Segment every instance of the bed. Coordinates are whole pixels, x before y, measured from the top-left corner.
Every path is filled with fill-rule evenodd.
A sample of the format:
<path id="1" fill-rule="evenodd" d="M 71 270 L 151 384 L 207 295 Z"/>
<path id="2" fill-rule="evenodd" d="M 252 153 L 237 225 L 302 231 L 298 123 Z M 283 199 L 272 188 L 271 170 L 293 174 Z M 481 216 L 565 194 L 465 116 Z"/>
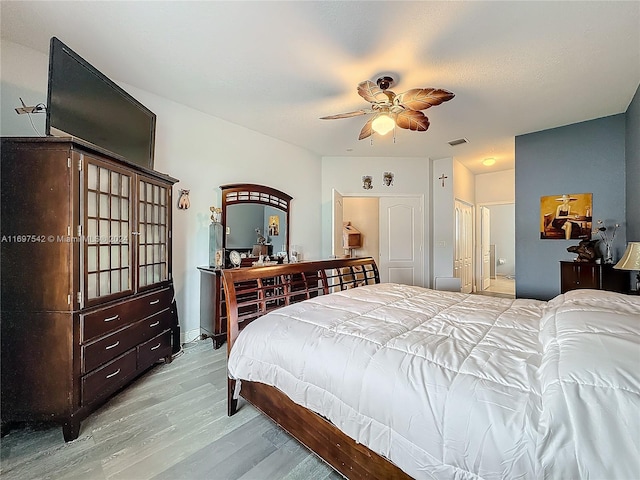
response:
<path id="1" fill-rule="evenodd" d="M 639 478 L 640 468 L 640 297 L 595 290 L 574 290 L 548 301 L 501 299 L 380 282 L 373 258 L 336 260 L 224 271 L 228 319 L 229 370 L 229 414 L 234 414 L 240 394 L 348 478 L 453 478 L 458 479 L 527 478 Z"/>

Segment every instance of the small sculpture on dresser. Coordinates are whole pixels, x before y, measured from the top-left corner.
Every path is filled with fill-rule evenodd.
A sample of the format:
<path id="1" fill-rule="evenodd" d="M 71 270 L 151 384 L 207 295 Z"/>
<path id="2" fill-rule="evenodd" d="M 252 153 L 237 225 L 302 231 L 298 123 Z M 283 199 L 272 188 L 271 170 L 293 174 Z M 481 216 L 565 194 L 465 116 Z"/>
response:
<path id="1" fill-rule="evenodd" d="M 578 245 L 574 245 L 567 248 L 567 251 L 578 254 L 578 257 L 573 261 L 580 262 L 593 262 L 598 257 L 596 247 L 597 240 L 581 240 Z"/>

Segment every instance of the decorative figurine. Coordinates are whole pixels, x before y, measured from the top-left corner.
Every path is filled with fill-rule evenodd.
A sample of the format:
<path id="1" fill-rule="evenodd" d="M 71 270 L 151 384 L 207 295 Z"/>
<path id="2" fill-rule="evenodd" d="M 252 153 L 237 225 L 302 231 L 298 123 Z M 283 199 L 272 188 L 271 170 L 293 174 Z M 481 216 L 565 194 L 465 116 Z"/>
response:
<path id="1" fill-rule="evenodd" d="M 235 269 L 241 266 L 241 258 L 242 258 L 239 252 L 235 250 L 234 250 L 230 252 L 229 257 L 230 261 Z"/>
<path id="2" fill-rule="evenodd" d="M 256 227 L 255 231 L 257 235 L 257 239 L 256 244 L 260 245 L 264 245 L 266 243 L 266 239 L 261 233 L 260 229 Z"/>
<path id="3" fill-rule="evenodd" d="M 186 190 L 182 189 L 181 191 L 180 189 L 180 197 L 178 203 L 178 209 L 182 209 L 186 210 L 190 207 L 190 203 L 189 196 L 190 190 Z"/>
<path id="4" fill-rule="evenodd" d="M 580 262 L 594 262 L 598 255 L 597 253 L 596 246 L 597 240 L 581 240 L 578 245 L 571 246 L 567 248 L 567 251 L 578 254 L 578 257 L 573 261 Z"/>
<path id="5" fill-rule="evenodd" d="M 212 222 L 217 223 L 221 222 L 220 221 L 220 217 L 222 210 L 222 209 L 211 205 L 210 210 L 212 213 L 211 218 Z"/>

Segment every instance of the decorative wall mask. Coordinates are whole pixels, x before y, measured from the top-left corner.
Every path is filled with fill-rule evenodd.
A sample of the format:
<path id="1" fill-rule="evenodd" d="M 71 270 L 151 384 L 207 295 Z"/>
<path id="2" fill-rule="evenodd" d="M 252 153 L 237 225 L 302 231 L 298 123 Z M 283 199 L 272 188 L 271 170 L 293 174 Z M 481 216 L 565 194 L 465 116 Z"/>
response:
<path id="1" fill-rule="evenodd" d="M 186 190 L 182 189 L 180 191 L 180 195 L 178 203 L 178 209 L 182 209 L 187 210 L 190 206 L 190 201 L 189 196 L 190 190 Z"/>
<path id="2" fill-rule="evenodd" d="M 373 188 L 372 181 L 372 176 L 363 176 L 362 179 L 363 185 L 363 189 L 368 190 L 372 189 Z"/>
<path id="3" fill-rule="evenodd" d="M 393 185 L 394 175 L 392 172 L 384 172 L 383 177 L 383 184 L 386 186 L 391 186 Z"/>

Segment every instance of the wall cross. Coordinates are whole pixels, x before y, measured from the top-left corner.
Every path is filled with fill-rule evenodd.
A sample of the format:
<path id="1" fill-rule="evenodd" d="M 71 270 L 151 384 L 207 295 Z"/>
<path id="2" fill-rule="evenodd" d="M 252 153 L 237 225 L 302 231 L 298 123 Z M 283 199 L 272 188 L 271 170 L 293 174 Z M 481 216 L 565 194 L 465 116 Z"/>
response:
<path id="1" fill-rule="evenodd" d="M 438 179 L 442 181 L 442 187 L 446 186 L 445 185 L 445 179 L 449 178 L 443 173 Z"/>

